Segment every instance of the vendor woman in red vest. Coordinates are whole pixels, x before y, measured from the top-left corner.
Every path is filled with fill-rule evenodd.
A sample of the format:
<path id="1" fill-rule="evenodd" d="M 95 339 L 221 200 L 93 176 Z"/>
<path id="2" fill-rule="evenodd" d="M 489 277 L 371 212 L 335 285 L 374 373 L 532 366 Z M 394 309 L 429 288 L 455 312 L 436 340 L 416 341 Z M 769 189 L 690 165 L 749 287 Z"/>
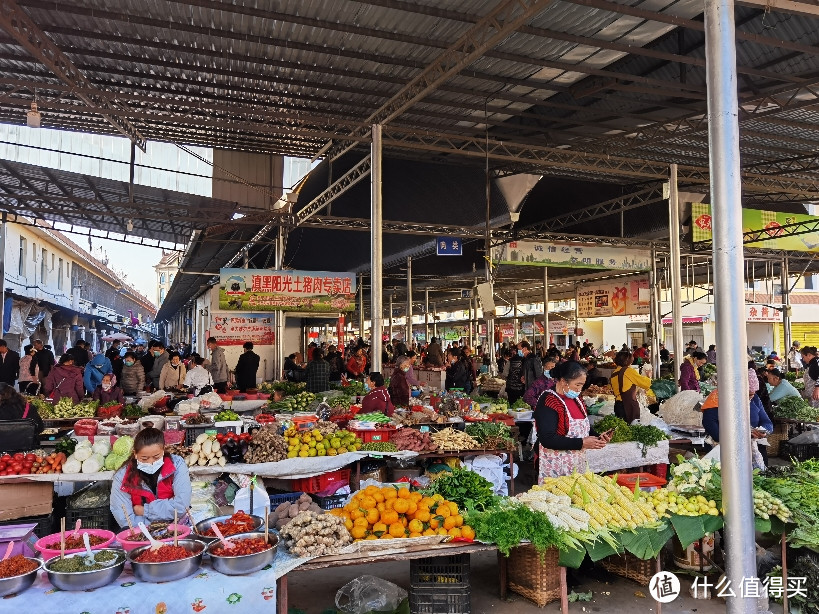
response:
<path id="1" fill-rule="evenodd" d="M 167 454 L 164 449 L 164 435 L 159 429 L 147 428 L 139 432 L 134 439 L 133 455 L 114 475 L 110 500 L 110 508 L 120 527 L 128 527 L 123 505 L 134 528 L 140 522 L 173 521 L 175 509 L 180 519 L 191 503 L 191 483 L 188 469 L 183 458 Z"/>

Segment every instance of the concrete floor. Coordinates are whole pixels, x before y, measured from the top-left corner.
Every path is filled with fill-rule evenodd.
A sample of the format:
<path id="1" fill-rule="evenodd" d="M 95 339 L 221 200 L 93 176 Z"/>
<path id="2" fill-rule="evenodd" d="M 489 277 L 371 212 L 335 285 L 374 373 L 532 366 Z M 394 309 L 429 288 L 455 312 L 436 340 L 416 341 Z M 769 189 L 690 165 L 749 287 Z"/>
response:
<path id="1" fill-rule="evenodd" d="M 288 575 L 290 607 L 301 610 L 308 614 L 320 614 L 333 607 L 336 590 L 357 576 L 368 574 L 388 580 L 406 589 L 409 587 L 409 562 L 385 562 L 381 564 L 304 572 L 295 571 Z M 510 593 L 506 601 L 500 600 L 496 552 L 483 552 L 471 555 L 471 614 L 532 614 L 560 612 L 560 602 L 554 602 L 541 609 L 523 597 Z M 630 614 L 655 612 L 657 604 L 648 594 L 647 589 L 630 580 L 610 575 L 607 582 L 587 578 L 574 589 L 580 592 L 594 591 L 593 601 L 571 603 L 569 607 L 571 613 L 596 612 L 611 614 Z M 716 614 L 725 612 L 726 608 L 722 599 L 696 600 L 683 592 L 674 602 L 662 606 L 662 614 Z M 679 576 L 684 592 L 692 579 L 688 576 Z M 773 605 L 772 612 L 781 612 L 783 608 Z"/>

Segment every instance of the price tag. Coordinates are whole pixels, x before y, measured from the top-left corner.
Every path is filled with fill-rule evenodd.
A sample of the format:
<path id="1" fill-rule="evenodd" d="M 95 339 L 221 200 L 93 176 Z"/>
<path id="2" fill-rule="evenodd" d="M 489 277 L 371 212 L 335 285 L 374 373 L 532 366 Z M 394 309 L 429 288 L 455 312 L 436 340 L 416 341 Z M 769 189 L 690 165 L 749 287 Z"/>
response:
<path id="1" fill-rule="evenodd" d="M 428 433 L 430 430 L 428 426 L 421 426 L 420 428 L 420 432 L 423 433 Z"/>

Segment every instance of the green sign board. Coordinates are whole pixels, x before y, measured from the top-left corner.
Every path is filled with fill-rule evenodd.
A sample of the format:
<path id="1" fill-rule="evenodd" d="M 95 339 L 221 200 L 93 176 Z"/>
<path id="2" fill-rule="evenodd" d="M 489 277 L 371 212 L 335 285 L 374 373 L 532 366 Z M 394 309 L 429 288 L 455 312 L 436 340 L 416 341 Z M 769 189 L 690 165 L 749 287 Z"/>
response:
<path id="1" fill-rule="evenodd" d="M 819 223 L 819 217 L 803 214 L 795 214 L 742 208 L 742 215 L 743 233 L 764 231 L 761 240 L 751 243 L 747 243 L 748 247 L 793 251 L 814 252 L 819 252 L 819 231 L 793 235 L 789 236 L 788 230 L 781 227 L 801 223 Z M 711 205 L 702 203 L 692 203 L 692 217 L 693 227 L 692 238 L 694 243 L 712 240 L 712 226 Z"/>

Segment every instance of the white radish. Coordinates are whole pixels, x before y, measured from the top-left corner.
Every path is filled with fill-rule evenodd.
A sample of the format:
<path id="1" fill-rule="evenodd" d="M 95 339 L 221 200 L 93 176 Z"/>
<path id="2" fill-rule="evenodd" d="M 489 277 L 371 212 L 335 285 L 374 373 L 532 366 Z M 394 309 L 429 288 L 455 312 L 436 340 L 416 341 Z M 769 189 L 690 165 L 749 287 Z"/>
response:
<path id="1" fill-rule="evenodd" d="M 192 450 L 193 452 L 198 454 L 201 450 L 202 449 L 202 445 L 201 444 L 197 442 L 192 446 Z"/>
<path id="2" fill-rule="evenodd" d="M 207 463 L 207 459 L 203 457 L 200 456 L 199 460 L 197 462 L 198 466 L 205 466 Z"/>
<path id="3" fill-rule="evenodd" d="M 196 438 L 195 443 L 200 445 L 206 441 L 209 437 L 207 434 L 203 433 Z"/>

